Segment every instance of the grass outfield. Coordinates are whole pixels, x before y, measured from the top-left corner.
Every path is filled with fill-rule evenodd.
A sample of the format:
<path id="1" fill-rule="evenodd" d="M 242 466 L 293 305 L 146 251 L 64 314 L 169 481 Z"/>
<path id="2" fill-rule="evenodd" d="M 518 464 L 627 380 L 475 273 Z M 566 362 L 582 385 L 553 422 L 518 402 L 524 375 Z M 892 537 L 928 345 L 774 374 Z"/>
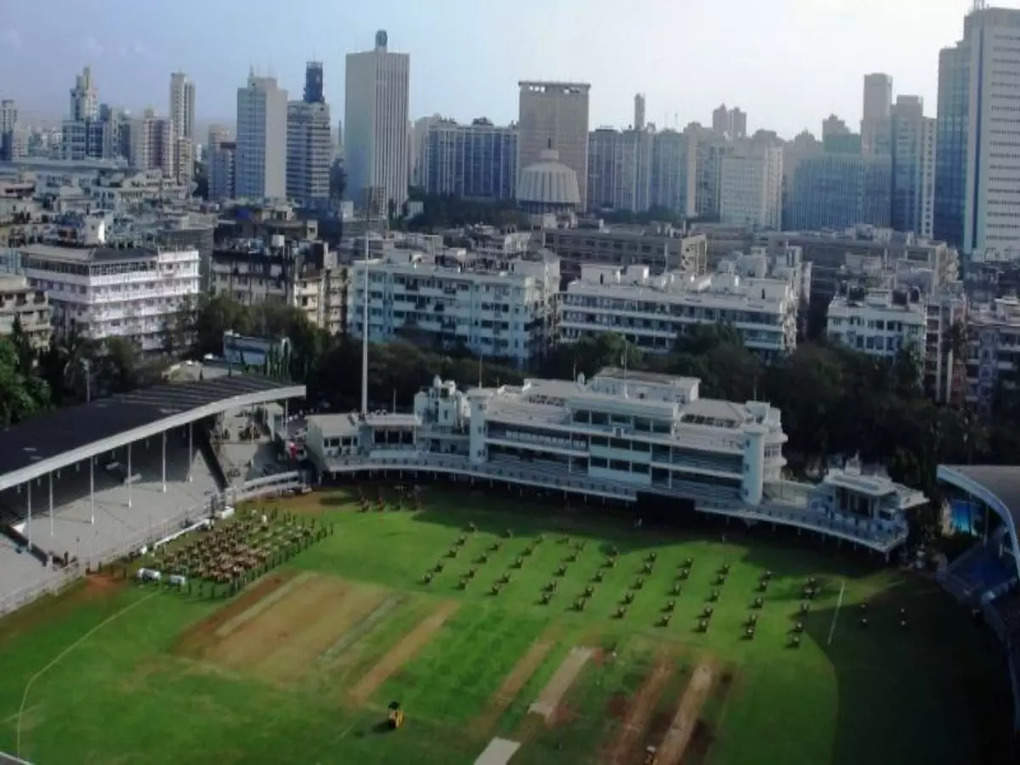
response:
<path id="1" fill-rule="evenodd" d="M 317 493 L 273 504 L 334 523 L 335 532 L 227 600 L 207 600 L 98 577 L 0 620 L 0 750 L 13 752 L 25 684 L 71 644 L 127 606 L 133 606 L 79 643 L 33 682 L 21 715 L 21 755 L 35 762 L 314 762 L 471 763 L 495 735 L 521 743 L 510 763 L 639 762 L 648 743 L 681 753 L 683 763 L 977 763 L 1003 760 L 1012 707 L 999 647 L 928 579 L 877 566 L 862 553 L 768 530 L 708 525 L 691 530 L 633 529 L 620 517 L 565 510 L 529 498 L 428 489 L 421 512 L 359 512 L 345 491 Z M 789 645 L 804 583 L 812 575 L 821 583 L 798 648 Z M 390 700 L 399 700 L 408 714 L 403 728 L 392 733 L 383 723 Z M 698 630 L 698 618 L 712 589 L 720 590 L 707 633 Z M 670 595 L 680 563 L 689 556 L 695 562 L 678 595 Z M 759 615 L 754 639 L 744 637 L 744 622 L 753 611 Z M 670 597 L 677 601 L 668 626 L 658 626 Z M 765 569 L 775 574 L 766 593 L 755 590 Z M 580 612 L 572 606 L 590 584 L 595 590 Z M 443 557 L 463 533 L 468 537 L 455 558 Z M 614 615 L 627 592 L 634 595 L 624 618 Z M 614 568 L 602 567 L 613 545 L 621 552 Z M 550 603 L 540 604 L 544 586 L 558 581 Z M 506 572 L 511 577 L 496 596 L 489 588 Z M 714 584 L 723 563 L 732 566 L 724 584 Z M 649 575 L 640 572 L 652 551 L 658 556 Z M 464 590 L 457 583 L 471 567 L 477 572 Z M 439 561 L 444 565 L 429 584 L 421 580 Z M 861 602 L 867 602 L 868 628 L 859 625 Z M 908 629 L 898 626 L 900 608 L 907 608 Z"/>

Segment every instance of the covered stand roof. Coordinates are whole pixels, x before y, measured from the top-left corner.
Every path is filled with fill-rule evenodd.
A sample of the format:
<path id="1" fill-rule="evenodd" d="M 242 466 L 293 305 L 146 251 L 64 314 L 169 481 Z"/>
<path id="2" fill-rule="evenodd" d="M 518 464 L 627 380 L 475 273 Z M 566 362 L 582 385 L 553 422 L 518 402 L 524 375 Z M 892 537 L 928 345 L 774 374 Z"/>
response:
<path id="1" fill-rule="evenodd" d="M 0 430 L 0 491 L 112 449 L 227 410 L 305 395 L 305 386 L 289 384 L 259 376 L 237 375 L 207 380 L 154 386 L 58 410 Z"/>
<path id="2" fill-rule="evenodd" d="M 937 477 L 979 498 L 1011 522 L 1015 533 L 1020 526 L 1020 466 L 982 465 L 938 465 Z"/>

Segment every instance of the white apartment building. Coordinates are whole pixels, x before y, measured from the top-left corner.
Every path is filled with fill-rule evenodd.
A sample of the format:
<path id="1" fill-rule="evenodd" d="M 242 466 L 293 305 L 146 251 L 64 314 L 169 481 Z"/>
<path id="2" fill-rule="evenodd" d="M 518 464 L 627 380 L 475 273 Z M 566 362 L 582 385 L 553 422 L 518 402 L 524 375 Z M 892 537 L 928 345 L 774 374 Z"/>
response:
<path id="1" fill-rule="evenodd" d="M 345 117 L 344 148 L 347 179 L 347 194 L 358 208 L 367 210 L 371 215 L 386 215 L 391 200 L 398 211 L 407 199 L 410 147 L 408 124 L 409 94 L 409 54 L 387 52 L 388 39 L 385 30 L 378 30 L 375 39 L 375 49 L 346 55 Z"/>
<path id="2" fill-rule="evenodd" d="M 583 265 L 581 278 L 570 283 L 560 297 L 560 342 L 574 342 L 583 337 L 606 332 L 620 333 L 630 342 L 647 351 L 661 353 L 672 352 L 678 338 L 697 325 L 728 324 L 739 332 L 746 347 L 767 358 L 787 354 L 796 347 L 799 294 L 795 281 L 788 279 L 743 277 L 724 263 L 724 272 L 696 276 L 669 272 L 652 276 L 648 266 L 619 267 L 595 265 Z"/>
<path id="3" fill-rule="evenodd" d="M 970 308 L 968 319 L 967 401 L 977 405 L 985 412 L 990 411 L 998 394 L 1004 389 L 1016 395 L 1017 382 L 1020 377 L 1020 301 L 1013 297 L 996 299 L 990 304 Z"/>
<path id="4" fill-rule="evenodd" d="M 183 138 L 194 142 L 195 136 L 194 130 L 195 118 L 195 89 L 194 84 L 183 71 L 171 74 L 169 97 L 169 116 L 175 138 Z"/>
<path id="5" fill-rule="evenodd" d="M 99 341 L 111 337 L 124 337 L 135 341 L 143 351 L 158 351 L 165 347 L 165 334 L 181 311 L 194 309 L 200 289 L 199 254 L 196 249 L 162 250 L 150 247 L 110 246 L 106 245 L 75 247 L 46 244 L 30 244 L 20 248 L 21 266 L 30 286 L 48 292 L 54 328 L 59 335 L 74 332 L 85 338 Z"/>
<path id="6" fill-rule="evenodd" d="M 255 199 L 273 198 L 282 200 L 286 195 L 287 123 L 287 91 L 278 87 L 275 78 L 250 75 L 246 86 L 237 89 L 237 114 L 235 168 L 235 191 L 237 197 Z"/>
<path id="7" fill-rule="evenodd" d="M 764 401 L 738 402 L 700 398 L 700 380 L 607 368 L 587 382 L 582 374 L 577 380 L 527 379 L 522 385 L 458 390 L 454 382 L 434 378 L 432 385 L 415 396 L 413 414 L 374 412 L 309 416 L 306 446 L 323 479 L 369 472 L 405 479 L 421 474 L 477 484 L 531 487 L 583 497 L 585 502 L 612 500 L 646 504 L 679 517 L 694 511 L 789 526 L 852 541 L 887 554 L 907 538 L 906 510 L 927 501 L 925 496 L 879 475 L 863 475 L 851 466 L 828 471 L 820 484 L 803 484 L 782 479 L 784 434 L 779 411 Z"/>
<path id="8" fill-rule="evenodd" d="M 827 331 L 829 338 L 870 355 L 893 359 L 900 350 L 912 348 L 923 363 L 927 340 L 927 308 L 924 302 L 911 302 L 888 290 L 872 290 L 859 300 L 845 296 L 835 296 L 828 306 Z"/>
<path id="9" fill-rule="evenodd" d="M 760 144 L 748 144 L 723 157 L 721 163 L 720 194 L 720 221 L 724 224 L 746 225 L 755 228 L 777 230 L 781 228 L 783 160 L 782 148 Z"/>
<path id="10" fill-rule="evenodd" d="M 477 270 L 439 265 L 419 253 L 396 250 L 379 258 L 351 263 L 347 302 L 347 326 L 350 334 L 362 337 L 365 279 L 369 275 L 369 339 L 378 342 L 389 340 L 398 335 L 417 338 L 444 348 L 465 347 L 477 355 L 506 358 L 522 364 L 542 352 L 553 339 L 556 323 L 556 298 L 560 279 L 559 260 L 551 256 L 538 261 L 513 259 L 506 270 Z"/>
<path id="11" fill-rule="evenodd" d="M 143 117 L 131 120 L 129 124 L 129 162 L 132 168 L 142 171 L 157 169 L 165 176 L 176 177 L 174 157 L 173 134 L 171 123 L 169 119 L 155 116 L 151 110 L 146 110 Z"/>
<path id="12" fill-rule="evenodd" d="M 50 321 L 50 307 L 45 290 L 30 286 L 26 277 L 18 275 L 1 275 L 0 280 L 0 337 L 12 335 L 15 322 L 19 322 L 22 330 L 35 350 L 43 350 L 49 346 L 52 329 Z"/>

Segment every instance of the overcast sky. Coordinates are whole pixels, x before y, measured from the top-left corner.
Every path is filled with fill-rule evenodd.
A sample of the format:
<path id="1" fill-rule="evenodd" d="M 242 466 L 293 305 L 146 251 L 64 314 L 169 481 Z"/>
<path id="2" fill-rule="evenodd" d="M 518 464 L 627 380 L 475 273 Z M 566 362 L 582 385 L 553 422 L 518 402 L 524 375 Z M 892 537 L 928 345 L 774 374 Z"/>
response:
<path id="1" fill-rule="evenodd" d="M 63 117 L 68 108 L 68 91 L 82 65 L 91 64 L 101 100 L 137 111 L 149 104 L 166 113 L 170 72 L 181 68 L 196 82 L 198 121 L 234 120 L 236 88 L 245 81 L 249 66 L 276 76 L 293 98 L 300 98 L 305 60 L 316 57 L 324 62 L 326 91 L 334 119 L 343 117 L 344 54 L 371 48 L 376 28 L 388 30 L 390 50 L 411 54 L 411 118 L 437 112 L 464 121 L 483 115 L 500 124 L 516 119 L 518 79 L 567 79 L 591 82 L 591 126 L 630 124 L 634 92 L 647 94 L 647 119 L 658 124 L 710 123 L 711 110 L 721 102 L 745 109 L 750 131 L 765 127 L 790 138 L 806 126 L 818 136 L 822 119 L 833 111 L 855 127 L 860 120 L 862 79 L 865 72 L 882 71 L 893 75 L 894 94 L 921 94 L 927 115 L 935 115 L 938 50 L 959 40 L 969 0 L 533 0 L 271 0 L 0 0 L 0 97 L 14 97 L 25 116 Z"/>

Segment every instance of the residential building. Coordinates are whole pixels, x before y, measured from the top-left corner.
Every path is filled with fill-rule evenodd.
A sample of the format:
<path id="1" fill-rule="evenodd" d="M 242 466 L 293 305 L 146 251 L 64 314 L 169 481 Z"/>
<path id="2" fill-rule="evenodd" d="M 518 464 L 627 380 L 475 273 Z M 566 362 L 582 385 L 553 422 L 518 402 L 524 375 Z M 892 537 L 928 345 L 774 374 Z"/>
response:
<path id="1" fill-rule="evenodd" d="M 1020 162 L 1015 161 L 1016 135 L 1020 128 L 1020 114 L 1016 106 L 1020 93 L 1020 67 L 1015 66 L 1017 39 L 1020 34 L 1020 9 L 989 8 L 978 2 L 965 18 L 963 39 L 954 47 L 941 50 L 939 60 L 939 97 L 937 123 L 935 235 L 961 246 L 964 253 L 992 250 L 1013 253 L 1020 250 L 1020 199 L 1015 190 L 1020 187 Z"/>
<path id="2" fill-rule="evenodd" d="M 891 206 L 891 159 L 888 155 L 868 157 L 849 154 L 826 153 L 821 155 L 803 158 L 798 162 L 790 195 L 789 226 L 794 229 L 807 230 L 851 227 L 858 224 L 869 224 L 882 227 L 889 226 Z"/>
<path id="3" fill-rule="evenodd" d="M 861 153 L 865 156 L 887 155 L 891 153 L 891 129 L 892 77 L 881 72 L 864 75 L 863 103 L 861 127 Z"/>
<path id="4" fill-rule="evenodd" d="M 2 99 L 0 103 L 0 161 L 10 161 L 16 158 L 14 147 L 14 138 L 18 115 L 15 102 L 10 99 Z"/>
<path id="5" fill-rule="evenodd" d="M 651 173 L 651 206 L 666 208 L 679 216 L 694 217 L 696 210 L 697 152 L 691 150 L 691 136 L 672 130 L 664 130 L 655 134 L 652 140 Z"/>
<path id="6" fill-rule="evenodd" d="M 966 346 L 967 300 L 961 285 L 957 284 L 937 291 L 926 298 L 927 319 L 926 346 L 924 357 L 924 388 L 927 395 L 937 403 L 950 403 L 957 405 L 964 403 L 966 391 L 966 363 L 968 354 Z M 964 347 L 955 347 L 957 336 Z"/>
<path id="7" fill-rule="evenodd" d="M 694 153 L 695 183 L 695 214 L 699 219 L 718 221 L 720 213 L 720 204 L 722 160 L 731 148 L 726 140 L 715 132 L 704 128 L 695 122 L 686 127 L 684 133 L 688 138 L 688 151 Z"/>
<path id="8" fill-rule="evenodd" d="M 851 132 L 845 121 L 834 114 L 830 114 L 822 123 L 822 138 L 823 142 L 828 138 L 832 136 L 849 135 Z"/>
<path id="9" fill-rule="evenodd" d="M 587 202 L 589 115 L 589 84 L 576 82 L 519 81 L 518 149 L 518 175 L 525 168 L 540 161 L 542 151 L 551 148 L 559 152 L 560 160 L 576 174 L 581 205 Z"/>
<path id="10" fill-rule="evenodd" d="M 654 131 L 649 129 L 619 131 L 609 128 L 601 128 L 589 134 L 588 165 L 588 189 L 587 210 L 627 210 L 633 212 L 643 212 L 651 206 L 652 154 Z"/>
<path id="11" fill-rule="evenodd" d="M 365 280 L 368 275 L 369 339 L 375 343 L 402 336 L 443 349 L 465 348 L 475 355 L 503 358 L 522 364 L 543 354 L 553 340 L 556 327 L 556 300 L 560 282 L 559 260 L 552 255 L 536 260 L 513 259 L 504 270 L 472 270 L 458 265 L 448 266 L 413 251 L 394 251 L 377 258 L 351 262 L 347 299 L 347 326 L 349 335 L 361 337 L 364 330 Z"/>
<path id="12" fill-rule="evenodd" d="M 708 242 L 704 235 L 685 236 L 683 232 L 665 225 L 655 227 L 632 229 L 621 227 L 600 230 L 584 229 L 547 229 L 542 231 L 536 244 L 554 253 L 560 260 L 560 268 L 564 279 L 580 279 L 582 264 L 594 264 L 621 267 L 632 265 L 648 265 L 652 274 L 667 271 L 676 271 L 696 276 L 706 272 Z"/>
<path id="13" fill-rule="evenodd" d="M 723 103 L 712 112 L 712 130 L 717 134 L 731 140 L 739 140 L 747 137 L 746 113 L 735 107 L 729 110 Z"/>
<path id="14" fill-rule="evenodd" d="M 571 282 L 560 296 L 560 342 L 570 342 L 605 332 L 616 332 L 644 351 L 669 354 L 675 347 L 677 339 L 699 325 L 727 324 L 738 331 L 746 347 L 769 359 L 789 353 L 796 347 L 800 283 L 791 278 L 767 278 L 763 257 L 758 257 L 753 277 L 740 274 L 734 262 L 723 263 L 717 273 L 695 276 L 667 272 L 653 277 L 648 266 L 582 266 L 581 278 Z"/>
<path id="15" fill-rule="evenodd" d="M 470 125 L 461 125 L 452 120 L 425 118 L 427 122 L 420 146 L 421 155 L 418 173 L 419 182 L 429 194 L 447 194 L 468 198 L 513 200 L 516 194 L 518 132 L 516 126 L 500 127 L 483 118 L 474 119 Z"/>
<path id="16" fill-rule="evenodd" d="M 194 127 L 195 121 L 195 90 L 194 83 L 183 72 L 176 72 L 171 75 L 169 107 L 169 116 L 174 138 L 188 139 L 194 141 L 195 137 Z"/>
<path id="17" fill-rule="evenodd" d="M 409 149 L 411 170 L 410 186 L 426 188 L 426 175 L 428 171 L 425 166 L 426 152 L 426 141 L 431 126 L 445 120 L 439 113 L 415 120 L 411 132 L 410 145 Z M 454 124 L 454 120 L 448 120 L 449 124 Z M 516 163 L 513 171 L 516 176 Z"/>
<path id="18" fill-rule="evenodd" d="M 278 87 L 274 77 L 257 77 L 251 73 L 245 86 L 237 89 L 237 114 L 235 168 L 235 192 L 237 197 L 253 199 L 283 199 L 287 192 L 287 91 Z"/>
<path id="19" fill-rule="evenodd" d="M 171 164 L 174 177 L 182 184 L 190 184 L 194 172 L 195 152 L 195 85 L 182 71 L 171 74 L 169 94 L 169 106 L 170 138 L 173 155 Z"/>
<path id="20" fill-rule="evenodd" d="M 302 206 L 321 209 L 327 208 L 329 201 L 329 185 L 333 151 L 330 132 L 329 105 L 323 102 L 290 101 L 287 111 L 287 151 L 286 166 L 287 196 Z"/>
<path id="21" fill-rule="evenodd" d="M 819 484 L 805 484 L 782 479 L 784 434 L 779 411 L 764 401 L 738 402 L 701 398 L 699 379 L 606 368 L 589 380 L 526 379 L 522 385 L 458 390 L 455 383 L 437 378 L 414 398 L 413 413 L 370 412 L 308 416 L 307 452 L 325 481 L 365 473 L 404 475 L 417 471 L 455 476 L 458 480 L 500 485 L 537 487 L 593 500 L 606 498 L 629 503 L 642 501 L 650 513 L 659 509 L 675 519 L 696 511 L 797 528 L 850 540 L 885 554 L 907 541 L 907 511 L 928 501 L 924 496 L 879 474 L 864 474 L 855 461 L 827 471 Z"/>
<path id="22" fill-rule="evenodd" d="M 73 121 L 92 121 L 98 119 L 99 111 L 98 92 L 92 79 L 90 67 L 86 66 L 80 75 L 76 75 L 75 86 L 70 91 L 70 100 L 69 119 Z"/>
<path id="23" fill-rule="evenodd" d="M 173 137 L 172 126 L 168 118 L 156 117 L 151 109 L 147 109 L 142 117 L 132 120 L 130 124 L 129 163 L 133 168 L 144 171 L 158 169 L 166 176 L 176 178 L 174 163 Z"/>
<path id="24" fill-rule="evenodd" d="M 723 157 L 721 163 L 720 188 L 720 222 L 727 224 L 744 224 L 756 228 L 777 230 L 781 227 L 783 149 L 760 141 L 742 142 L 733 152 Z"/>
<path id="25" fill-rule="evenodd" d="M 374 50 L 346 55 L 346 66 L 344 154 L 348 196 L 355 201 L 356 206 L 368 212 L 371 217 L 388 215 L 391 204 L 398 212 L 408 196 L 409 141 L 408 137 L 409 55 L 389 52 L 386 32 L 380 29 L 376 34 Z"/>
<path id="26" fill-rule="evenodd" d="M 923 365 L 926 348 L 927 312 L 925 303 L 919 300 L 911 301 L 910 296 L 899 292 L 874 290 L 860 296 L 835 296 L 829 304 L 827 315 L 827 334 L 831 340 L 871 355 L 892 359 L 902 350 L 911 350 Z"/>
<path id="27" fill-rule="evenodd" d="M 111 337 L 123 337 L 135 342 L 142 351 L 159 351 L 166 347 L 166 338 L 181 313 L 195 310 L 200 289 L 199 254 L 197 250 L 165 250 L 154 247 L 109 246 L 101 243 L 82 246 L 47 244 L 30 244 L 20 248 L 22 268 L 30 286 L 48 292 L 55 333 L 65 336 L 71 332 L 85 339 L 102 340 Z"/>
<path id="28" fill-rule="evenodd" d="M 0 276 L 0 337 L 11 336 L 16 321 L 32 347 L 39 352 L 48 348 L 52 330 L 50 320 L 50 307 L 45 290 L 30 286 L 26 277 L 20 275 L 4 274 Z"/>
<path id="29" fill-rule="evenodd" d="M 208 197 L 210 201 L 221 201 L 225 199 L 233 199 L 236 195 L 235 176 L 236 142 L 230 140 L 228 129 L 222 126 L 214 125 L 209 128 L 208 142 L 206 149 L 206 159 L 208 179 Z"/>
<path id="30" fill-rule="evenodd" d="M 983 305 L 971 307 L 968 313 L 967 391 L 966 400 L 987 414 L 993 413 L 998 400 L 1004 396 L 1016 397 L 1020 373 L 1020 302 L 1014 297 L 1002 297 Z"/>
<path id="31" fill-rule="evenodd" d="M 640 131 L 645 128 L 645 120 L 646 98 L 644 93 L 637 93 L 634 97 L 634 116 L 633 129 Z"/>
<path id="32" fill-rule="evenodd" d="M 245 306 L 272 303 L 292 306 L 302 311 L 310 323 L 332 334 L 338 334 L 344 331 L 347 269 L 338 265 L 336 255 L 325 242 L 288 240 L 281 234 L 268 237 L 269 244 L 253 239 L 233 239 L 214 249 L 212 256 L 210 286 L 212 294 L 227 294 Z"/>
<path id="33" fill-rule="evenodd" d="M 929 238 L 933 237 L 934 202 L 935 188 L 936 120 L 923 116 L 923 102 L 920 97 L 899 95 L 891 111 L 892 191 L 891 226 L 896 230 L 913 232 L 922 237 Z"/>

